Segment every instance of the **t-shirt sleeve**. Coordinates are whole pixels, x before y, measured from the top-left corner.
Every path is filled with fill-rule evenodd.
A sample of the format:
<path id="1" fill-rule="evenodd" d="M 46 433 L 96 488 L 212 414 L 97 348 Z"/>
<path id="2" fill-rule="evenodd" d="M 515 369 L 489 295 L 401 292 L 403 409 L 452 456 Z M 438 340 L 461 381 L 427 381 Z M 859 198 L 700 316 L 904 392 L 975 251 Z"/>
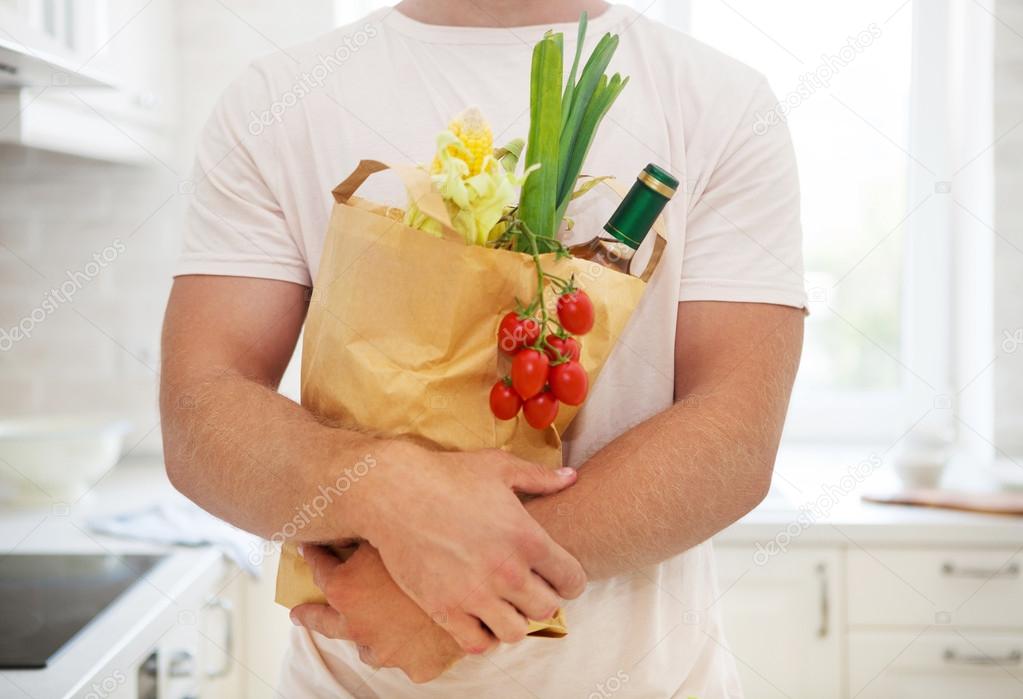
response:
<path id="1" fill-rule="evenodd" d="M 765 80 L 755 90 L 735 129 L 731 130 L 708 172 L 698 173 L 689 207 L 679 301 L 705 300 L 770 303 L 805 308 L 806 302 L 803 271 L 799 180 L 790 134 L 784 123 L 764 124 L 763 114 L 775 108 L 777 101 Z"/>
<path id="2" fill-rule="evenodd" d="M 289 225 L 274 187 L 275 134 L 257 118 L 272 105 L 265 77 L 256 67 L 251 67 L 225 91 L 203 131 L 197 149 L 193 178 L 194 190 L 188 209 L 182 254 L 175 269 L 175 275 L 216 275 L 254 277 L 286 281 L 311 286 L 311 276 L 299 239 Z"/>

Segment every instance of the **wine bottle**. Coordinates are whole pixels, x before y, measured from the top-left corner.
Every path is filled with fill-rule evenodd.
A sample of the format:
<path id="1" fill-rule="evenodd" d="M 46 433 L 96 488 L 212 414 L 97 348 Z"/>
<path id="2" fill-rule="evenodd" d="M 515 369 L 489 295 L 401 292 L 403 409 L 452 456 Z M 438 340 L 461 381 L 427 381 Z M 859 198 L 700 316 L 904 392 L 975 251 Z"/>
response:
<path id="1" fill-rule="evenodd" d="M 639 174 L 636 181 L 619 206 L 603 228 L 604 233 L 587 242 L 570 247 L 569 251 L 574 257 L 589 260 L 624 273 L 628 273 L 633 256 L 668 203 L 677 191 L 679 181 L 663 169 L 650 163 Z"/>

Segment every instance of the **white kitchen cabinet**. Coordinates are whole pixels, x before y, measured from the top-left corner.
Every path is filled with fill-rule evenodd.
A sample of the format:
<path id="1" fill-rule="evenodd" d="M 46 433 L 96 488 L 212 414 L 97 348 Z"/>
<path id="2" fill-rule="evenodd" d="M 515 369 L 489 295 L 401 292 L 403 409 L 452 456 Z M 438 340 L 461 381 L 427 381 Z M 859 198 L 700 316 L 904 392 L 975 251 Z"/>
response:
<path id="1" fill-rule="evenodd" d="M 246 579 L 235 566 L 230 566 L 224 579 L 213 589 L 208 592 L 200 617 L 199 662 L 200 697 L 245 697 L 245 622 L 246 618 L 245 589 Z"/>
<path id="2" fill-rule="evenodd" d="M 178 120 L 175 40 L 176 17 L 173 0 L 91 0 L 84 2 L 44 0 L 16 3 L 7 0 L 0 3 L 0 21 L 6 30 L 0 40 L 0 63 L 9 68 L 0 74 L 0 123 L 7 124 L 0 132 L 0 141 L 98 159 L 160 165 L 172 160 Z M 40 15 L 56 14 L 56 31 L 52 21 L 38 19 Z M 44 13 L 37 7 L 51 7 Z"/>
<path id="3" fill-rule="evenodd" d="M 850 634 L 849 675 L 848 696 L 860 699 L 963 699 L 969 697 L 988 699 L 1019 699 L 1023 694 L 1023 637 L 1006 633 L 929 629 L 924 631 L 855 631 Z"/>
<path id="4" fill-rule="evenodd" d="M 754 541 L 734 540 L 717 544 L 722 610 L 726 634 L 748 699 L 892 699 L 1022 698 L 1023 690 L 1023 558 L 1018 548 L 947 546 L 894 546 L 875 543 L 868 548 L 840 541 L 829 545 L 794 543 L 786 551 L 770 556 Z"/>
<path id="5" fill-rule="evenodd" d="M 106 27 L 107 38 L 100 50 L 94 53 L 89 62 L 90 67 L 111 78 L 129 106 L 137 109 L 141 119 L 171 127 L 177 101 L 176 86 L 176 13 L 172 0 L 107 0 L 103 21 Z"/>
<path id="6" fill-rule="evenodd" d="M 934 624 L 998 628 L 1023 628 L 1023 553 L 1018 549 L 970 549 L 952 548 L 936 550 L 876 547 L 871 549 L 855 549 L 848 552 L 849 602 L 849 623 L 854 626 L 892 626 L 921 627 Z"/>
<path id="7" fill-rule="evenodd" d="M 823 699 L 841 696 L 843 684 L 843 624 L 839 616 L 843 607 L 841 596 L 842 562 L 840 551 L 821 548 L 790 550 L 760 562 L 753 547 L 718 545 L 717 552 L 721 594 L 718 603 L 722 609 L 726 634 L 748 699 Z"/>
<path id="8" fill-rule="evenodd" d="M 286 609 L 273 603 L 278 555 L 275 550 L 262 561 L 259 580 L 254 579 L 234 566 L 228 566 L 228 571 L 220 583 L 208 592 L 200 623 L 200 697 L 220 699 L 275 699 L 277 682 L 292 626 Z"/>

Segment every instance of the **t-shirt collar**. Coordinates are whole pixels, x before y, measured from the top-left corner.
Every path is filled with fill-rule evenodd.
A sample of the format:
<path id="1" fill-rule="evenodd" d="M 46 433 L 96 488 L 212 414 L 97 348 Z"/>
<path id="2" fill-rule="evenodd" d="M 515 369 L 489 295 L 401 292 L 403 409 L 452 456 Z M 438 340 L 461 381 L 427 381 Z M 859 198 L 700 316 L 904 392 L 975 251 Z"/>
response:
<path id="1" fill-rule="evenodd" d="M 577 26 L 575 22 L 541 25 L 506 27 L 470 27 L 427 24 L 408 17 L 392 6 L 377 11 L 370 16 L 369 20 L 378 22 L 386 28 L 427 43 L 464 44 L 533 44 L 549 29 L 564 33 L 566 43 L 574 43 L 577 33 Z M 588 23 L 587 36 L 598 36 L 606 32 L 613 31 L 635 12 L 623 5 L 614 4 L 596 17 L 591 18 Z"/>

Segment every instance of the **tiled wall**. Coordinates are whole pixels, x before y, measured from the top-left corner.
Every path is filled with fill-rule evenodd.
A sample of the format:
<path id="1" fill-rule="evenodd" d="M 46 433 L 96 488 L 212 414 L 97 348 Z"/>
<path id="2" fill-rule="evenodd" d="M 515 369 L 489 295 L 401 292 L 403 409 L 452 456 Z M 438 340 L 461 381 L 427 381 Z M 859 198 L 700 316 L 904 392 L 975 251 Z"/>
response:
<path id="1" fill-rule="evenodd" d="M 999 139 L 995 146 L 996 189 L 995 210 L 995 318 L 996 346 L 999 350 L 995 368 L 995 443 L 1000 450 L 1013 456 L 1018 462 L 1023 454 L 1023 196 L 1023 55 L 1023 0 L 1000 0 L 997 7 L 999 21 L 996 25 L 995 121 L 994 134 Z"/>
<path id="2" fill-rule="evenodd" d="M 0 412 L 4 414 L 104 411 L 130 416 L 136 425 L 133 443 L 152 433 L 144 446 L 153 447 L 157 427 L 155 388 L 159 368 L 158 345 L 163 306 L 170 286 L 170 268 L 177 249 L 182 202 L 168 176 L 156 168 L 106 164 L 19 147 L 0 148 L 0 350 Z"/>
<path id="3" fill-rule="evenodd" d="M 160 449 L 156 396 L 159 365 L 159 333 L 188 196 L 178 193 L 178 182 L 189 174 L 196 137 L 221 90 L 251 59 L 331 29 L 333 4 L 328 0 L 303 1 L 302 8 L 275 0 L 176 0 L 177 26 L 166 28 L 177 36 L 178 112 L 180 161 L 170 163 L 177 176 L 155 161 L 138 165 L 109 164 L 13 146 L 0 146 L 0 351 L 0 416 L 31 413 L 101 411 L 130 417 L 137 426 L 129 442 L 142 452 Z M 30 334 L 8 343 L 2 333 L 22 324 Z M 65 283 L 71 299 L 54 302 L 50 291 Z"/>

